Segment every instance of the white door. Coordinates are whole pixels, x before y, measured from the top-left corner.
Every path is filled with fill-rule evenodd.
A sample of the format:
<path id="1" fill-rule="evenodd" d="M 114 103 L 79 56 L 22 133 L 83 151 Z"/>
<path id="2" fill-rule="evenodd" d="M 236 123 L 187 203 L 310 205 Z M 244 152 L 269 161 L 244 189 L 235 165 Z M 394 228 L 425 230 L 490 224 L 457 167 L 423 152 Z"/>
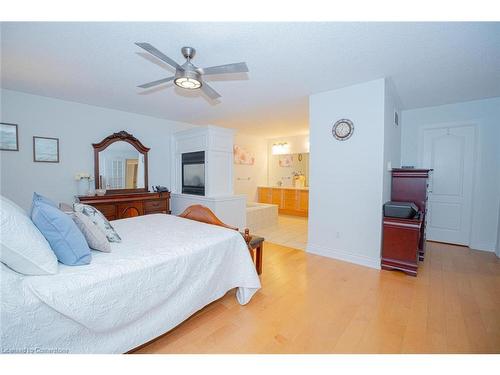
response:
<path id="1" fill-rule="evenodd" d="M 423 130 L 423 144 L 421 150 L 421 159 L 423 168 L 433 168 L 429 186 L 427 224 L 427 239 L 437 241 L 464 245 L 468 246 L 470 241 L 470 233 L 472 210 L 472 194 L 474 175 L 475 136 L 475 126 L 461 126 L 457 127 L 429 128 Z"/>

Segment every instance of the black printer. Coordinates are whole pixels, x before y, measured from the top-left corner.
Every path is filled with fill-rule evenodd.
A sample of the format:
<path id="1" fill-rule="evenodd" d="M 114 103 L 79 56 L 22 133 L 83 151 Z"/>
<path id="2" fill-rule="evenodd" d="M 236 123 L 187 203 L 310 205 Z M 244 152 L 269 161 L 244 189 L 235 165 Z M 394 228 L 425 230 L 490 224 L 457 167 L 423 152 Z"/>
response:
<path id="1" fill-rule="evenodd" d="M 418 208 L 415 203 L 411 202 L 404 202 L 388 201 L 383 206 L 384 217 L 390 217 L 407 219 L 411 219 L 415 218 L 418 214 Z"/>

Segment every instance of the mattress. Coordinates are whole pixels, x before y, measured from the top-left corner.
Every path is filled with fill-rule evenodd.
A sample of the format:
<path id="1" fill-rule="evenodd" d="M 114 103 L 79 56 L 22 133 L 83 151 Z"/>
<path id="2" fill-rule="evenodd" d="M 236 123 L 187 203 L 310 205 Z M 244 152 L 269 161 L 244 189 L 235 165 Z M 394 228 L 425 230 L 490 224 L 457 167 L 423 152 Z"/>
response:
<path id="1" fill-rule="evenodd" d="M 1 264 L 1 309 L 0 313 L 1 349 L 3 353 L 124 353 L 172 329 L 200 309 L 221 297 L 230 289 L 237 288 L 236 297 L 240 304 L 246 304 L 260 287 L 260 282 L 245 243 L 241 235 L 235 231 L 170 215 L 159 214 L 112 221 L 113 225 L 122 239 L 122 243 L 112 243 L 112 253 L 93 252 L 91 265 L 73 267 L 59 264 L 59 271 L 56 275 L 24 276 Z"/>

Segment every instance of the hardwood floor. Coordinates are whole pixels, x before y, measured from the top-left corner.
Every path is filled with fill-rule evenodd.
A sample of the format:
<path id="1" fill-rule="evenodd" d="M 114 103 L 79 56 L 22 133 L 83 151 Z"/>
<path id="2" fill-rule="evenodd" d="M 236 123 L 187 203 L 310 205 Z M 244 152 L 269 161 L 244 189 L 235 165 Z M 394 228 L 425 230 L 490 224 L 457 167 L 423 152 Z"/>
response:
<path id="1" fill-rule="evenodd" d="M 381 271 L 309 254 L 305 252 L 269 243 L 265 244 L 262 288 L 246 306 L 240 306 L 236 301 L 234 291 L 208 306 L 170 332 L 136 351 L 136 353 L 500 353 L 500 260 L 492 253 L 473 251 L 467 248 L 428 242 L 426 258 L 416 278 L 394 271 Z"/>

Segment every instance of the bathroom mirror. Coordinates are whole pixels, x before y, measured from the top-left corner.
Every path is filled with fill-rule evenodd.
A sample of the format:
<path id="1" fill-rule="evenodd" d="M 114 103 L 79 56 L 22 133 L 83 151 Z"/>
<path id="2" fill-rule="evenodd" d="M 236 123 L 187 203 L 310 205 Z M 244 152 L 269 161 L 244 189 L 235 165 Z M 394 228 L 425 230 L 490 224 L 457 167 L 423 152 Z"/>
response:
<path id="1" fill-rule="evenodd" d="M 270 155 L 268 160 L 269 164 L 269 173 L 268 177 L 270 186 L 294 187 L 299 188 L 305 188 L 309 186 L 309 153 L 298 153 L 296 154 L 292 154 Z"/>
<path id="2" fill-rule="evenodd" d="M 95 172 L 95 185 L 96 189 L 106 189 L 106 194 L 136 192 L 148 192 L 148 162 L 147 158 L 149 149 L 132 135 L 122 130 L 121 132 L 112 134 L 99 143 L 93 144 L 94 150 Z"/>

